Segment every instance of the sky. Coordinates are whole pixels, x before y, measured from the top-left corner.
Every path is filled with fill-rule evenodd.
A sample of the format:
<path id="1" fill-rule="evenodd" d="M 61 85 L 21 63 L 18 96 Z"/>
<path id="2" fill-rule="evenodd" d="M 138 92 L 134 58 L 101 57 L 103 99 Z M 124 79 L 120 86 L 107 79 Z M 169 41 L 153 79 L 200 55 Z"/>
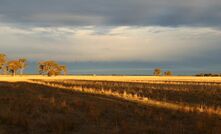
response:
<path id="1" fill-rule="evenodd" d="M 144 63 L 163 63 L 166 65 L 173 64 L 174 67 L 181 65 L 196 68 L 204 67 L 211 71 L 220 71 L 221 65 L 220 53 L 221 51 L 221 0 L 15 0 L 0 0 L 0 53 L 4 53 L 8 55 L 9 59 L 15 59 L 21 57 L 25 57 L 32 61 L 49 60 L 55 60 L 63 62 L 96 62 L 133 63 L 137 62 Z"/>

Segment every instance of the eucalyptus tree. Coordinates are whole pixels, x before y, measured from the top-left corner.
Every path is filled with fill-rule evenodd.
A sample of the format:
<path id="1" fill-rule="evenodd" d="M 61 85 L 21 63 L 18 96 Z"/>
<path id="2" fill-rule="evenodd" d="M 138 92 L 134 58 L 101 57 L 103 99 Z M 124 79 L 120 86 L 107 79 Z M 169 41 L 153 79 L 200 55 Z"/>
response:
<path id="1" fill-rule="evenodd" d="M 5 71 L 5 65 L 7 61 L 7 56 L 4 54 L 0 54 L 0 71 L 1 69 L 3 74 Z"/>
<path id="2" fill-rule="evenodd" d="M 24 70 L 27 66 L 27 59 L 23 58 L 22 58 L 18 60 L 20 64 L 20 74 L 22 75 Z"/>
<path id="3" fill-rule="evenodd" d="M 59 69 L 61 73 L 62 71 L 64 75 L 67 75 L 68 71 L 67 73 L 67 66 L 65 65 L 59 65 Z"/>
<path id="4" fill-rule="evenodd" d="M 161 69 L 159 68 L 155 68 L 153 74 L 156 76 L 160 76 L 162 73 Z"/>
<path id="5" fill-rule="evenodd" d="M 39 71 L 39 73 L 43 75 L 54 76 L 59 75 L 63 73 L 65 76 L 67 73 L 67 67 L 64 65 L 60 65 L 56 62 L 54 61 L 43 61 L 45 62 L 40 62 L 38 67 Z"/>
<path id="6" fill-rule="evenodd" d="M 172 76 L 174 74 L 170 71 L 167 71 L 163 73 L 165 74 L 163 75 L 168 76 Z"/>
<path id="7" fill-rule="evenodd" d="M 17 75 L 16 74 L 19 70 L 21 75 L 23 74 L 23 71 L 27 65 L 26 62 L 28 61 L 24 58 L 21 59 L 9 61 L 7 62 L 6 67 L 7 71 L 13 75 Z"/>
<path id="8" fill-rule="evenodd" d="M 20 64 L 19 61 L 15 60 L 7 62 L 6 68 L 8 72 L 9 73 L 10 73 L 14 76 L 15 76 L 17 72 L 20 68 Z"/>

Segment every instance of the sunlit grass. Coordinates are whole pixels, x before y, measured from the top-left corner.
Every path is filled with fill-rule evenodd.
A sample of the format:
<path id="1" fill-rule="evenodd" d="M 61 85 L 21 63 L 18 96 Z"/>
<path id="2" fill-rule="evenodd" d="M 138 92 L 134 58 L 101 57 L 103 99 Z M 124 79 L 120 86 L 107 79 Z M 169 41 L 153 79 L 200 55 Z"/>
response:
<path id="1" fill-rule="evenodd" d="M 86 81 L 77 81 L 77 82 L 61 80 L 54 81 L 40 80 L 35 80 L 33 81 L 29 81 L 32 83 L 39 84 L 47 86 L 60 88 L 69 90 L 73 90 L 85 93 L 96 94 L 101 95 L 112 96 L 127 100 L 136 102 L 141 103 L 146 105 L 150 105 L 164 108 L 176 110 L 181 110 L 187 112 L 202 112 L 212 114 L 216 114 L 220 116 L 221 116 L 221 104 L 220 100 L 216 100 L 219 102 L 216 104 L 208 104 L 202 100 L 202 102 L 195 103 L 193 104 L 189 102 L 184 102 L 177 100 L 176 102 L 170 101 L 166 99 L 164 101 L 163 97 L 161 100 L 157 99 L 151 99 L 154 97 L 149 97 L 145 96 L 145 93 L 139 93 L 141 90 L 134 90 L 132 89 L 136 87 L 133 87 L 133 83 L 124 83 L 124 87 L 120 87 L 123 89 L 115 89 L 115 86 L 111 87 L 111 84 L 116 85 L 120 83 L 110 82 L 109 88 L 107 85 L 105 90 L 105 84 L 107 84 L 107 82 L 102 85 L 102 82 L 96 81 L 93 84 L 95 85 L 90 85 L 91 83 Z M 153 87 L 148 87 L 148 84 L 146 89 L 141 89 L 144 90 L 148 90 L 148 88 L 152 88 L 153 90 L 152 92 L 157 92 L 158 89 L 162 87 L 155 85 L 155 89 L 153 89 Z M 210 88 L 219 88 L 220 90 L 218 90 L 217 95 L 220 95 L 221 92 L 221 85 L 218 86 L 214 85 L 216 86 Z M 194 89 L 189 89 L 189 91 L 186 89 L 187 94 L 189 94 L 191 98 L 191 92 L 194 92 Z M 176 87 L 175 91 L 179 92 L 183 92 L 182 91 L 178 91 L 184 89 L 181 87 Z M 168 90 L 171 91 L 175 88 L 170 85 L 168 85 L 172 87 Z M 198 87 L 198 88 L 202 88 L 201 83 Z M 189 88 L 195 88 L 190 86 L 189 86 Z M 130 92 L 130 90 L 133 90 L 133 91 L 134 92 Z M 215 97 L 211 99 L 216 99 Z M 89 85 L 85 84 L 90 83 Z M 213 90 L 217 90 L 215 89 L 210 89 Z M 199 96 L 201 95 L 199 92 Z M 211 100 L 207 100 L 208 102 Z M 194 102 L 194 98 L 193 101 L 191 102 Z M 182 96 L 179 97 L 182 98 Z"/>
<path id="2" fill-rule="evenodd" d="M 183 133 L 188 134 L 196 134 L 200 133 L 209 134 L 217 134 L 221 132 L 221 97 L 221 87 L 220 78 L 183 77 L 172 77 L 114 76 L 60 76 L 56 77 L 38 76 L 0 76 L 0 105 L 0 133 L 53 133 L 108 133 L 152 133 L 157 134 L 164 133 L 179 134 Z"/>
<path id="3" fill-rule="evenodd" d="M 183 82 L 207 82 L 212 83 L 221 82 L 221 77 L 204 77 L 186 76 L 92 76 L 68 75 L 62 76 L 64 75 L 50 77 L 46 76 L 38 75 L 19 75 L 15 76 L 5 75 L 0 75 L 0 80 L 3 81 L 23 81 L 31 79 L 37 79 L 42 80 L 40 79 L 49 80 L 58 80 L 60 79 L 65 80 L 63 79 L 70 80 L 89 80 L 108 81 L 114 81 L 131 82 L 135 82 L 148 83 L 152 82 L 156 83 L 165 83 L 172 82 L 170 83 L 176 82 L 180 82 L 179 84 Z"/>

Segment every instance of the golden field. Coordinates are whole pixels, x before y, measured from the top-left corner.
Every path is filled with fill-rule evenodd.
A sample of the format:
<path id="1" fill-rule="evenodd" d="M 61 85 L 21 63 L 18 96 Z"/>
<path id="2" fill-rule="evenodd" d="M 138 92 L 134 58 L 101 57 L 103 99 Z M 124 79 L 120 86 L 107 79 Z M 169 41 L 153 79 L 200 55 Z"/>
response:
<path id="1" fill-rule="evenodd" d="M 71 80 L 69 79 L 76 80 L 89 80 L 108 81 L 113 81 L 132 82 L 145 82 L 143 83 L 149 82 L 153 82 L 151 81 L 158 82 L 166 82 L 170 81 L 177 82 L 221 82 L 221 77 L 205 77 L 187 76 L 83 76 L 76 75 L 76 76 L 71 75 L 67 76 L 55 76 L 51 77 L 39 75 L 26 75 L 18 76 L 20 75 L 15 76 L 11 76 L 7 75 L 8 76 L 0 76 L 0 80 L 3 81 L 23 81 L 31 79 L 42 80 L 40 79 L 51 80 Z"/>
<path id="2" fill-rule="evenodd" d="M 44 133 L 59 134 L 70 134 L 74 133 L 81 134 L 120 134 L 118 133 L 132 134 L 197 134 L 201 133 L 206 134 L 221 134 L 221 77 L 203 77 L 181 76 L 162 77 L 148 76 L 58 76 L 52 77 L 36 75 L 27 75 L 25 76 L 0 76 L 0 134 L 40 134 Z"/>

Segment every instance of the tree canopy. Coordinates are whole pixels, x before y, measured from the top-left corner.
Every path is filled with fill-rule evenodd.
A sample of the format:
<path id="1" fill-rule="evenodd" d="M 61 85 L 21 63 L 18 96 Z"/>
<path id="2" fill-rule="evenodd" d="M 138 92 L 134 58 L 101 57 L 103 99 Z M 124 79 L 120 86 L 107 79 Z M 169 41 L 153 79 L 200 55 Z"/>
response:
<path id="1" fill-rule="evenodd" d="M 168 76 L 172 76 L 174 74 L 170 71 L 167 71 L 163 73 L 165 74 L 163 75 Z"/>
<path id="2" fill-rule="evenodd" d="M 0 54 L 0 70 L 4 71 L 4 66 L 7 60 L 7 58 L 5 54 Z"/>
<path id="3" fill-rule="evenodd" d="M 39 65 L 39 73 L 43 75 L 46 74 L 49 76 L 54 76 L 59 75 L 63 73 L 65 76 L 67 73 L 67 67 L 64 65 L 59 65 L 57 62 L 53 61 L 43 61 L 45 62 L 40 62 Z"/>
<path id="4" fill-rule="evenodd" d="M 20 70 L 20 73 L 22 76 L 24 68 L 27 66 L 26 62 L 28 61 L 24 58 L 21 59 L 15 60 L 7 62 L 6 67 L 7 71 L 13 75 L 16 75 L 17 71 Z"/>
<path id="5" fill-rule="evenodd" d="M 153 75 L 154 74 L 156 76 L 160 76 L 162 72 L 160 68 L 155 68 L 154 71 Z"/>

